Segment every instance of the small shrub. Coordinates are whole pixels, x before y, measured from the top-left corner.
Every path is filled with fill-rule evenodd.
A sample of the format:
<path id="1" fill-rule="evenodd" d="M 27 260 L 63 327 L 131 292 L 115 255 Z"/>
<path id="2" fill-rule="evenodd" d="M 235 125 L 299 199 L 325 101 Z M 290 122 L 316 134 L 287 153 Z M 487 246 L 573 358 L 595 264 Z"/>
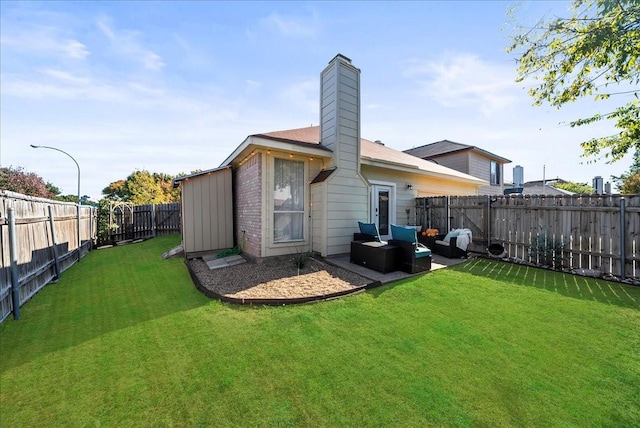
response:
<path id="1" fill-rule="evenodd" d="M 311 258 L 311 253 L 307 251 L 303 252 L 297 252 L 292 258 L 292 260 L 297 268 L 299 274 L 299 270 L 304 268 L 309 260 L 310 256 Z"/>
<path id="2" fill-rule="evenodd" d="M 555 269 L 561 269 L 566 258 L 564 252 L 566 248 L 566 244 L 546 234 L 540 234 L 534 238 L 529 249 L 529 256 L 531 261 L 541 265 L 550 266 Z"/>

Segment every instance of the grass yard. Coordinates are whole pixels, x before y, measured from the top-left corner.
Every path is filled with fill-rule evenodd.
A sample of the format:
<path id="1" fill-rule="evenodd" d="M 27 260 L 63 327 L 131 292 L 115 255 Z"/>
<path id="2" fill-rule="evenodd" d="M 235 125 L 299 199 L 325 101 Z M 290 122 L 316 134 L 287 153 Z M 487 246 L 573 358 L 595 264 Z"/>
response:
<path id="1" fill-rule="evenodd" d="M 56 426 L 417 426 L 640 426 L 640 288 L 481 259 L 335 301 L 290 307 L 237 307 L 209 300 L 195 290 L 182 259 L 161 260 L 160 253 L 178 244 L 180 237 L 172 236 L 93 252 L 66 273 L 58 284 L 48 286 L 23 307 L 21 321 L 6 320 L 0 327 L 0 423 L 1 427 Z"/>

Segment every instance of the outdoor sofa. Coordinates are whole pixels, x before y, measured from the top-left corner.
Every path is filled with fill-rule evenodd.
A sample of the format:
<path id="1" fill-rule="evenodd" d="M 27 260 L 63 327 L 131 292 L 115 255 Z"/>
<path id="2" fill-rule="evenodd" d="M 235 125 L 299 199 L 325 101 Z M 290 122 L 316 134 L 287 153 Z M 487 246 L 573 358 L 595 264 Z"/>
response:
<path id="1" fill-rule="evenodd" d="M 426 245 L 436 254 L 449 258 L 466 258 L 468 245 L 471 243 L 472 235 L 471 231 L 468 229 L 455 229 L 444 235 L 438 235 L 433 238 L 427 238 L 425 241 Z"/>
<path id="2" fill-rule="evenodd" d="M 389 244 L 397 246 L 400 250 L 398 261 L 398 269 L 411 274 L 428 271 L 431 269 L 431 250 L 418 241 L 416 230 L 414 227 L 406 227 L 391 225 L 391 232 L 392 238 L 389 242 Z"/>
<path id="3" fill-rule="evenodd" d="M 359 233 L 355 233 L 351 243 L 350 260 L 351 262 L 380 272 L 384 274 L 397 270 L 399 248 L 386 242 L 381 240 L 375 223 L 366 223 L 358 222 L 360 231 Z"/>
<path id="4" fill-rule="evenodd" d="M 353 263 L 373 269 L 385 274 L 397 270 L 401 270 L 408 273 L 416 273 L 431 270 L 431 251 L 418 242 L 415 228 L 391 225 L 391 231 L 392 239 L 387 242 L 381 241 L 376 224 L 359 222 L 360 233 L 354 233 L 354 238 L 351 244 L 350 260 Z"/>

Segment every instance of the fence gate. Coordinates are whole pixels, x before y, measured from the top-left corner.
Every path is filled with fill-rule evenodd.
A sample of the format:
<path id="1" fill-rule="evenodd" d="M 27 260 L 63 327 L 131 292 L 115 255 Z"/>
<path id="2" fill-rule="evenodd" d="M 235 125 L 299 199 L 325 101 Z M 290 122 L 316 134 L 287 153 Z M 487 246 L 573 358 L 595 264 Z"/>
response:
<path id="1" fill-rule="evenodd" d="M 109 240 L 116 242 L 135 238 L 133 237 L 133 223 L 134 217 L 133 212 L 134 208 L 134 204 L 129 202 L 115 201 L 110 201 L 109 224 Z"/>
<path id="2" fill-rule="evenodd" d="M 459 197 L 453 196 L 441 196 L 441 197 L 416 198 L 416 210 L 420 224 L 425 228 L 431 228 L 438 229 L 442 234 L 452 229 L 465 228 L 472 230 L 473 241 L 468 250 L 484 252 L 488 246 L 490 233 L 489 226 L 489 212 L 487 208 L 491 202 L 488 196 Z"/>
<path id="3" fill-rule="evenodd" d="M 109 209 L 108 241 L 113 243 L 127 240 L 148 238 L 160 235 L 166 235 L 181 232 L 180 203 L 135 205 L 129 202 L 111 201 Z"/>

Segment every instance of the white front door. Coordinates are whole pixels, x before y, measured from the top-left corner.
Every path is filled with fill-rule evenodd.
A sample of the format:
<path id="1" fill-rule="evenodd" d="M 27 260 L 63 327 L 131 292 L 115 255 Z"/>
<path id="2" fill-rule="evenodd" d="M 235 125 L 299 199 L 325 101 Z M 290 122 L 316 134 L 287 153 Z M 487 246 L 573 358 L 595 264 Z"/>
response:
<path id="1" fill-rule="evenodd" d="M 377 226 L 382 240 L 386 240 L 390 239 L 390 224 L 395 223 L 395 189 L 393 186 L 385 185 L 372 185 L 372 211 L 371 216 L 372 220 Z"/>

